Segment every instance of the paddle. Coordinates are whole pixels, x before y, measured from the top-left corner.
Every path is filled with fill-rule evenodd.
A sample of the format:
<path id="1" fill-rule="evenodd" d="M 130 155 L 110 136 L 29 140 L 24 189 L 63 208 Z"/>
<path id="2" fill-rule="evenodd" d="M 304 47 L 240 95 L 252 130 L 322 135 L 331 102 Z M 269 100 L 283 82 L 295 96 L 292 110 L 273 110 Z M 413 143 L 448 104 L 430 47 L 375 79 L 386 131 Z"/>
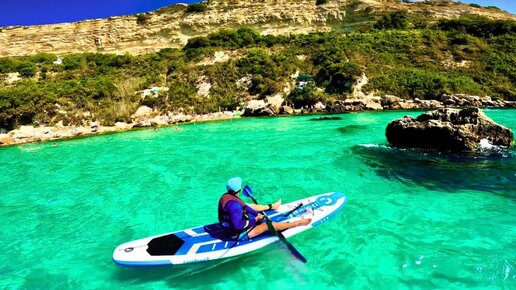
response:
<path id="1" fill-rule="evenodd" d="M 274 235 L 278 236 L 281 241 L 286 244 L 288 248 L 294 256 L 304 263 L 306 263 L 307 259 L 286 239 L 282 233 L 277 231 L 274 227 L 271 220 L 268 217 L 265 213 L 266 212 L 262 212 L 265 218 L 269 231 L 272 235 Z M 252 189 L 247 185 L 243 188 L 243 192 L 244 196 L 251 198 L 255 204 L 259 204 L 258 203 L 252 194 Z"/>

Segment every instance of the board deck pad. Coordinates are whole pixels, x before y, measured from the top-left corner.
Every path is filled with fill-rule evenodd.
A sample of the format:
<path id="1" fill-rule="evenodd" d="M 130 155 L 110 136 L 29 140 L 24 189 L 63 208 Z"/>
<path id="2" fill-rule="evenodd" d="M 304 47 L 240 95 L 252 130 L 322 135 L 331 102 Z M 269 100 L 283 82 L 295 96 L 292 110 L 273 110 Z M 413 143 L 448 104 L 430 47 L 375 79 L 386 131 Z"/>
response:
<path id="1" fill-rule="evenodd" d="M 117 264 L 123 266 L 156 266 L 185 264 L 227 258 L 251 252 L 264 247 L 279 240 L 277 236 L 271 235 L 268 231 L 258 236 L 248 240 L 233 240 L 224 228 L 218 223 L 192 228 L 142 239 L 122 244 L 113 251 L 113 261 Z M 274 222 L 289 222 L 303 218 L 312 218 L 311 224 L 288 229 L 281 233 L 287 238 L 319 225 L 327 221 L 340 211 L 346 203 L 346 195 L 338 192 L 331 192 L 310 197 L 282 205 L 278 210 L 269 210 L 264 212 Z"/>

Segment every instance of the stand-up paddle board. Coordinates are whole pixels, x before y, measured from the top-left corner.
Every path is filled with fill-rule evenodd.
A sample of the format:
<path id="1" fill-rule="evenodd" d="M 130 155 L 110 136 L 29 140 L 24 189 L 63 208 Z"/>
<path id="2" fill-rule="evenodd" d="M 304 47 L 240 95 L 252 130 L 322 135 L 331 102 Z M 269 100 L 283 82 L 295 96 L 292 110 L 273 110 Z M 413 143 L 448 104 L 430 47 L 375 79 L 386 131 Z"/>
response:
<path id="1" fill-rule="evenodd" d="M 268 231 L 251 239 L 239 241 L 231 238 L 220 225 L 217 223 L 146 238 L 122 244 L 115 249 L 113 255 L 113 260 L 116 264 L 124 266 L 153 266 L 176 265 L 208 261 L 227 258 L 255 251 L 279 240 L 278 236 L 271 235 Z M 281 205 L 279 209 L 265 211 L 266 215 L 274 222 L 290 222 L 304 218 L 312 218 L 310 225 L 294 227 L 281 232 L 287 238 L 317 226 L 329 220 L 342 209 L 346 201 L 346 197 L 343 193 L 333 192 L 318 195 Z"/>

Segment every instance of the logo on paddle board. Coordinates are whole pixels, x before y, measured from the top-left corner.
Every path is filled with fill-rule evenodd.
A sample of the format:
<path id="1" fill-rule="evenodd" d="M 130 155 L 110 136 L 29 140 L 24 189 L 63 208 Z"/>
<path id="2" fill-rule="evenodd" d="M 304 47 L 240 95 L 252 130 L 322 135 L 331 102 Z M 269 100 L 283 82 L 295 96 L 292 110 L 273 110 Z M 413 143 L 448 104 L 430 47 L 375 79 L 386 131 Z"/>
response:
<path id="1" fill-rule="evenodd" d="M 322 206 L 329 206 L 334 204 L 338 201 L 330 196 L 322 196 L 318 198 L 317 197 L 316 203 L 317 203 Z"/>

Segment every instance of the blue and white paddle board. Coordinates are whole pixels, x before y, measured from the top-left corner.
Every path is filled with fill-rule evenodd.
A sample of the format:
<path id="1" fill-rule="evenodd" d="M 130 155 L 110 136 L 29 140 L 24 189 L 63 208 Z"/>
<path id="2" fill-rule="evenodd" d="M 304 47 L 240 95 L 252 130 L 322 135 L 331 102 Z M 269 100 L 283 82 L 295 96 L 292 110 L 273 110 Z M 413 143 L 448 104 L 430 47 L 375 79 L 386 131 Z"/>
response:
<path id="1" fill-rule="evenodd" d="M 138 267 L 147 266 L 180 265 L 184 264 L 209 261 L 231 257 L 255 251 L 279 240 L 278 236 L 273 236 L 267 231 L 261 235 L 245 241 L 238 241 L 230 238 L 224 230 L 217 223 L 145 238 L 125 243 L 117 247 L 113 253 L 113 260 L 117 265 Z M 287 238 L 300 233 L 326 222 L 341 210 L 346 202 L 346 194 L 335 192 L 318 195 L 281 205 L 278 210 L 269 210 L 264 213 L 274 222 L 290 222 L 304 218 L 312 218 L 311 224 L 288 229 L 281 233 Z"/>

